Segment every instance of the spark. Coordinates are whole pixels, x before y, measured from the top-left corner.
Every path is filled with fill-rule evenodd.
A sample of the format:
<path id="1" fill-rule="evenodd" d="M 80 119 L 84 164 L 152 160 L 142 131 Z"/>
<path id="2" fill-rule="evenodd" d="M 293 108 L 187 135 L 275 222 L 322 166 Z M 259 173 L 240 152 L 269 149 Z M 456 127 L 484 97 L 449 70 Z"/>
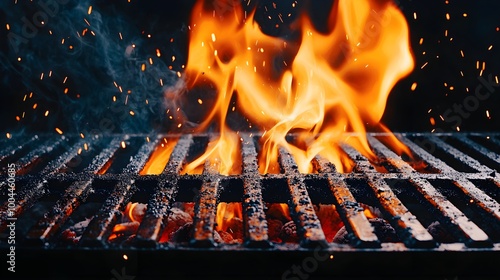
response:
<path id="1" fill-rule="evenodd" d="M 414 82 L 411 87 L 411 90 L 414 91 L 415 91 L 418 85 L 417 82 Z"/>
<path id="2" fill-rule="evenodd" d="M 63 132 L 60 128 L 56 127 L 55 130 L 58 134 L 62 135 L 63 133 Z"/>
<path id="3" fill-rule="evenodd" d="M 121 146 L 124 150 L 126 148 L 126 144 L 125 141 L 123 141 L 121 142 Z"/>
<path id="4" fill-rule="evenodd" d="M 92 12 L 92 6 L 89 6 L 88 10 L 88 14 L 89 16 Z"/>

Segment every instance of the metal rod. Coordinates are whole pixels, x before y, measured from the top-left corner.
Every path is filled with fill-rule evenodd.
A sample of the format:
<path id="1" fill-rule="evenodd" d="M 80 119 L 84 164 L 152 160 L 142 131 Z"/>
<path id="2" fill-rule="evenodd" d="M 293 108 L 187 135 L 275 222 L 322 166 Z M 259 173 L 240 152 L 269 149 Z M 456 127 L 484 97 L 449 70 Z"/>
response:
<path id="1" fill-rule="evenodd" d="M 357 165 L 358 170 L 364 173 L 368 184 L 376 195 L 381 205 L 391 216 L 390 222 L 400 234 L 406 246 L 413 247 L 432 247 L 436 245 L 432 237 L 417 219 L 403 204 L 396 196 L 383 178 L 372 172 L 366 172 L 359 166 L 365 167 L 369 161 L 357 151 L 349 146 L 345 145 L 342 148 L 352 159 L 356 159 L 356 163 L 361 162 L 365 163 L 362 165 Z"/>
<path id="2" fill-rule="evenodd" d="M 287 177 L 288 186 L 291 196 L 290 207 L 296 220 L 297 226 L 297 234 L 301 240 L 300 243 L 302 247 L 326 246 L 327 242 L 319 220 L 315 212 L 304 182 L 304 176 L 299 173 L 297 164 L 295 162 L 292 156 L 287 150 L 280 148 L 279 151 L 279 157 L 280 163 Z"/>
<path id="3" fill-rule="evenodd" d="M 262 183 L 258 169 L 256 148 L 253 139 L 247 135 L 242 135 L 242 158 L 243 162 L 242 166 L 244 195 L 243 200 L 243 208 L 245 231 L 245 247 L 268 247 L 272 246 L 268 239 L 268 227 L 265 215 L 262 194 Z"/>
<path id="4" fill-rule="evenodd" d="M 331 191 L 337 202 L 337 208 L 347 230 L 352 232 L 352 237 L 351 244 L 356 247 L 380 247 L 380 242 L 374 231 L 374 229 L 368 220 L 361 205 L 356 200 L 348 188 L 343 178 L 339 174 L 335 172 L 335 168 L 331 162 L 322 157 L 319 156 L 315 158 L 319 165 L 320 169 L 318 170 L 320 174 L 326 174 Z"/>

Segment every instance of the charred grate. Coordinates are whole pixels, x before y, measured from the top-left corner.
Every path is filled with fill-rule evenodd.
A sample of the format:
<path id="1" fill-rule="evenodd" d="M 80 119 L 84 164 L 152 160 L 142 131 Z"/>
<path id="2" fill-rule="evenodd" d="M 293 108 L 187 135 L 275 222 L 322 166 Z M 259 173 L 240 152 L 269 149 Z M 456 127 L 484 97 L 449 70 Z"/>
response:
<path id="1" fill-rule="evenodd" d="M 330 252 L 343 251 L 379 251 L 383 252 L 404 251 L 500 251 L 500 155 L 500 136 L 476 134 L 396 134 L 425 164 L 425 168 L 415 168 L 384 145 L 385 134 L 368 134 L 369 142 L 380 161 L 374 164 L 350 146 L 342 146 L 343 151 L 355 162 L 354 171 L 342 174 L 335 171 L 335 166 L 320 156 L 314 159 L 315 173 L 300 174 L 292 156 L 284 149 L 279 150 L 280 173 L 261 175 L 257 169 L 258 138 L 249 134 L 241 134 L 242 171 L 240 175 L 221 176 L 207 163 L 201 174 L 189 175 L 181 174 L 182 165 L 206 147 L 210 135 L 179 135 L 164 169 L 160 175 L 138 175 L 152 153 L 162 142 L 176 137 L 164 135 L 154 138 L 143 135 L 115 135 L 94 137 L 91 142 L 76 136 L 55 137 L 43 135 L 34 137 L 21 144 L 6 142 L 1 152 L 1 185 L 0 231 L 2 235 L 1 247 L 6 247 L 8 210 L 12 210 L 18 222 L 17 247 L 22 248 L 64 249 L 79 248 L 153 248 L 161 250 L 199 248 L 233 250 L 310 250 L 319 247 Z M 241 203 L 243 215 L 243 242 L 239 244 L 219 244 L 214 241 L 214 231 L 217 206 L 222 201 Z M 187 243 L 175 244 L 160 242 L 172 205 L 177 201 L 193 202 L 195 206 L 192 235 Z M 278 243 L 270 241 L 265 204 L 272 201 L 288 204 L 299 238 L 298 243 Z M 116 245 L 109 242 L 109 238 L 127 203 L 136 200 L 147 205 L 147 210 L 130 243 Z M 344 243 L 328 242 L 314 207 L 318 203 L 334 205 L 347 231 Z M 386 241 L 364 211 L 365 204 L 376 207 L 395 232 L 395 239 Z M 70 245 L 60 241 L 61 231 L 84 218 L 91 218 L 78 241 Z M 8 208 L 7 163 L 16 163 L 16 207 Z"/>

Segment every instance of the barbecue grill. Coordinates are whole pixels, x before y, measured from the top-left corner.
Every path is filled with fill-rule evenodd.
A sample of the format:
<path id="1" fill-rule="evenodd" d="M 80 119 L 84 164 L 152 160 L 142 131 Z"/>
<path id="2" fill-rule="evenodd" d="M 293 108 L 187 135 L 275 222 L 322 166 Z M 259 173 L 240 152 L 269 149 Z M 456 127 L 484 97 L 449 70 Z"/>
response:
<path id="1" fill-rule="evenodd" d="M 241 133 L 242 172 L 238 175 L 222 176 L 207 162 L 201 174 L 181 174 L 183 165 L 202 153 L 213 135 L 95 135 L 84 139 L 77 135 L 52 136 L 43 134 L 23 138 L 25 143 L 6 139 L 1 146 L 1 216 L 0 227 L 2 252 L 8 250 L 9 222 L 16 217 L 16 260 L 20 275 L 45 275 L 54 278 L 82 277 L 110 279 L 130 279 L 134 276 L 176 278 L 218 276 L 241 276 L 298 279 L 329 277 L 395 277 L 400 278 L 423 277 L 474 279 L 498 276 L 497 262 L 500 256 L 500 135 L 495 133 L 425 134 L 399 133 L 395 135 L 418 157 L 412 161 L 398 155 L 384 144 L 387 135 L 379 133 L 368 134 L 368 140 L 378 158 L 377 162 L 370 161 L 351 146 L 343 145 L 342 149 L 356 165 L 350 173 L 338 173 L 333 164 L 320 157 L 313 159 L 314 172 L 307 174 L 300 173 L 292 155 L 284 149 L 279 150 L 280 173 L 262 175 L 258 170 L 259 135 Z M 243 206 L 244 239 L 242 243 L 223 244 L 213 241 L 217 204 L 221 202 L 240 202 Z M 188 242 L 175 244 L 159 242 L 172 206 L 175 202 L 195 202 L 193 233 Z M 300 241 L 296 243 L 270 242 L 265 210 L 266 203 L 287 203 Z M 108 240 L 128 201 L 147 204 L 147 211 L 135 235 L 125 243 L 116 244 Z M 313 206 L 321 203 L 335 206 L 347 232 L 344 243 L 328 242 Z M 139 175 L 155 149 L 161 142 L 174 138 L 178 140 L 161 175 Z M 397 239 L 387 240 L 365 214 L 362 204 L 376 207 L 395 232 Z M 60 233 L 84 218 L 90 219 L 77 243 L 66 243 Z M 16 199 L 15 208 L 8 205 L 8 163 L 16 163 Z M 38 262 L 37 269 L 24 267 Z M 193 268 L 184 268 L 186 262 Z"/>

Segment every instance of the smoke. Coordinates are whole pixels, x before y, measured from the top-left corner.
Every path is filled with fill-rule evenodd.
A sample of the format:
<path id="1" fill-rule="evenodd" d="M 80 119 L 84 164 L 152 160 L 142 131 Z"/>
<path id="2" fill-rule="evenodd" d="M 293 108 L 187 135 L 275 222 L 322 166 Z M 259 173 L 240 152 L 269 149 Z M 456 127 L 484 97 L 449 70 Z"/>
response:
<path id="1" fill-rule="evenodd" d="M 65 132 L 128 133 L 140 133 L 167 129 L 169 122 L 166 111 L 176 107 L 177 95 L 168 101 L 164 100 L 164 91 L 180 85 L 176 72 L 181 70 L 182 60 L 182 37 L 187 28 L 176 26 L 161 26 L 152 19 L 142 22 L 135 17 L 138 8 L 132 4 L 111 4 L 106 1 L 88 0 L 79 1 L 63 0 L 15 1 L 0 2 L 0 20 L 5 21 L 0 56 L 1 82 L 7 93 L 2 100 L 11 105 L 2 115 L 18 129 L 52 131 L 57 127 Z"/>

